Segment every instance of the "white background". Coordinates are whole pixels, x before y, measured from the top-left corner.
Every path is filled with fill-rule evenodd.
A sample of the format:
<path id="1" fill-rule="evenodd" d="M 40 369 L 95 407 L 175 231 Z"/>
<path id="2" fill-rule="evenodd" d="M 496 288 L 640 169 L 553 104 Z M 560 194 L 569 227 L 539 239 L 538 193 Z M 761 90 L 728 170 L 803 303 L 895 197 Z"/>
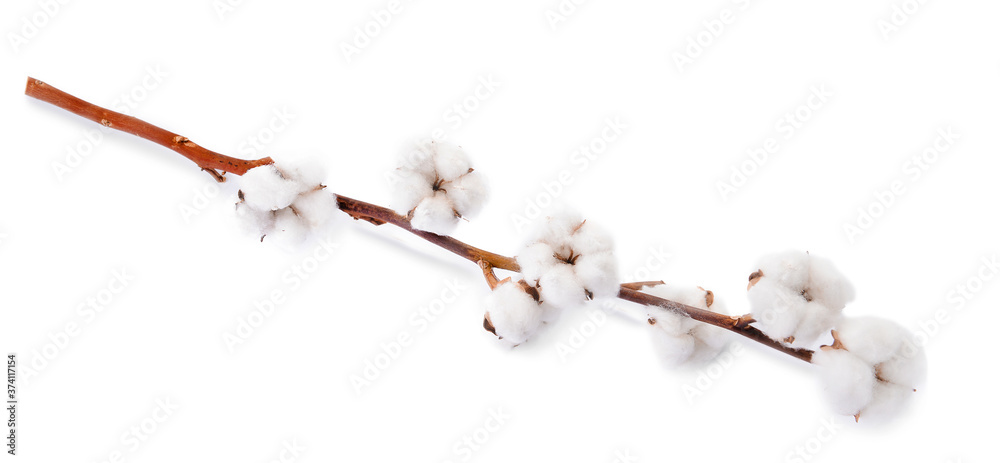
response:
<path id="1" fill-rule="evenodd" d="M 982 1 L 907 3 L 892 0 L 831 2 L 562 2 L 563 21 L 551 23 L 558 2 L 402 2 L 384 27 L 369 24 L 389 3 L 244 2 L 227 9 L 205 2 L 3 2 L 2 11 L 0 222 L 0 349 L 21 355 L 20 458 L 24 461 L 272 461 L 583 461 L 587 462 L 745 459 L 751 461 L 988 461 L 995 453 L 989 424 L 996 411 L 993 313 L 999 298 L 989 261 L 997 257 L 998 84 L 1000 75 L 998 4 Z M 28 74 L 102 106 L 116 107 L 221 152 L 251 157 L 250 136 L 270 141 L 256 156 L 314 156 L 329 169 L 327 184 L 338 193 L 382 204 L 390 197 L 384 174 L 405 142 L 441 128 L 447 139 L 463 145 L 491 180 L 494 195 L 485 213 L 459 228 L 456 237 L 498 252 L 514 255 L 523 239 L 511 216 L 552 195 L 614 231 L 623 273 L 652 268 L 656 279 L 705 285 L 736 314 L 747 310 L 743 288 L 757 256 L 794 247 L 832 258 L 853 281 L 859 294 L 846 313 L 891 317 L 927 339 L 930 375 L 906 414 L 886 427 L 830 416 L 810 365 L 735 339 L 745 349 L 708 369 L 679 372 L 662 369 L 641 322 L 586 306 L 514 351 L 501 348 L 480 328 L 485 287 L 476 267 L 399 231 L 346 220 L 326 239 L 340 247 L 313 268 L 314 244 L 290 254 L 239 232 L 231 216 L 236 181 L 221 186 L 170 151 L 22 96 Z M 233 351 L 224 340 L 275 289 L 287 298 Z M 412 339 L 359 395 L 352 381 L 402 333 Z M 747 155 L 770 137 L 779 148 L 760 164 Z M 939 154 L 924 151 L 948 128 L 959 138 Z M 751 174 L 726 196 L 719 189 L 741 167 Z M 904 187 L 886 208 L 875 198 L 896 180 Z M 132 279 L 109 299 L 109 280 L 123 270 Z M 303 264 L 313 270 L 299 287 L 284 275 Z M 601 138 L 607 119 L 628 126 L 606 143 Z M 269 131 L 276 110 L 294 116 L 280 131 Z M 594 161 L 581 163 L 580 145 L 598 147 Z M 107 301 L 99 313 L 80 305 L 97 296 Z M 792 134 L 781 120 L 797 112 L 802 119 Z M 482 431 L 492 412 L 504 415 L 503 424 Z M 850 237 L 843 226 L 862 220 L 862 233 Z M 815 87 L 831 95 L 822 103 L 809 97 Z M 419 314 L 429 305 L 441 309 L 432 320 Z M 879 216 L 867 222 L 859 207 Z"/>

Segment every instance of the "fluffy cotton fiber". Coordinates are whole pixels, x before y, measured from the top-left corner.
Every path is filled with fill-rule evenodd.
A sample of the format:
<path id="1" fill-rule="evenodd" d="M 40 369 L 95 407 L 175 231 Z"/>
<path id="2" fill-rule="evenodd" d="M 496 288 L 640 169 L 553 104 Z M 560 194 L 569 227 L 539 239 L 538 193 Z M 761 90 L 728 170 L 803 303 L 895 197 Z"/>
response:
<path id="1" fill-rule="evenodd" d="M 573 307 L 593 298 L 614 297 L 618 291 L 618 273 L 617 264 L 613 251 L 613 243 L 609 234 L 599 227 L 583 219 L 576 213 L 569 212 L 545 218 L 529 237 L 529 241 L 517 258 L 525 280 L 540 289 L 542 301 L 560 308 Z"/>
<path id="2" fill-rule="evenodd" d="M 877 421 L 889 420 L 900 411 L 926 376 L 926 358 L 922 348 L 918 347 L 912 334 L 903 327 L 889 320 L 871 317 L 843 318 L 837 326 L 834 346 L 826 346 L 815 352 L 811 361 L 820 368 L 820 377 L 825 394 L 832 408 L 839 413 Z"/>
<path id="3" fill-rule="evenodd" d="M 497 337 L 505 343 L 511 345 L 517 345 L 526 341 L 536 332 L 543 322 L 544 308 L 517 283 L 506 280 L 496 287 L 485 300 L 486 318 L 492 326 Z"/>
<path id="4" fill-rule="evenodd" d="M 244 229 L 264 239 L 269 237 L 281 245 L 291 247 L 304 241 L 310 233 L 329 223 L 338 207 L 334 195 L 328 192 L 320 182 L 323 176 L 321 167 L 307 164 L 270 164 L 249 169 L 240 179 L 239 201 L 236 205 L 236 214 Z"/>
<path id="5" fill-rule="evenodd" d="M 756 326 L 769 336 L 797 347 L 808 347 L 837 322 L 845 305 L 855 297 L 853 287 L 829 260 L 798 251 L 791 251 L 766 256 L 760 260 L 748 286 L 748 297 Z"/>
<path id="6" fill-rule="evenodd" d="M 458 146 L 436 141 L 419 142 L 401 156 L 400 165 L 395 171 L 393 189 L 393 204 L 397 212 L 411 217 L 411 225 L 416 229 L 446 235 L 453 232 L 462 217 L 472 217 L 480 211 L 488 198 L 488 187 L 484 177 L 473 169 L 466 153 Z"/>
<path id="7" fill-rule="evenodd" d="M 728 342 L 724 330 L 692 319 L 688 317 L 663 308 L 650 306 L 647 310 L 655 350 L 665 366 L 669 368 L 703 364 L 715 358 L 724 348 Z M 669 300 L 701 309 L 722 312 L 720 303 L 714 300 L 714 296 L 703 288 L 692 286 L 658 285 L 642 289 L 648 293 Z"/>

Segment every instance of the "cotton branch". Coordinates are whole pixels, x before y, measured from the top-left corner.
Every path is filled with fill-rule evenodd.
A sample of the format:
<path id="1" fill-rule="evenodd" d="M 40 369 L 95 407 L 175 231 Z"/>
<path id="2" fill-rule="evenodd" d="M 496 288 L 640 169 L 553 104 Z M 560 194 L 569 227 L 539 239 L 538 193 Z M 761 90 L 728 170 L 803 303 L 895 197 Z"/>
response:
<path id="1" fill-rule="evenodd" d="M 188 158 L 221 182 L 227 172 L 242 175 L 252 168 L 274 163 L 269 157 L 256 160 L 244 160 L 231 157 L 200 147 L 186 138 L 138 119 L 94 105 L 57 89 L 39 80 L 28 77 L 25 94 L 109 127 L 129 133 L 169 148 Z M 494 253 L 477 248 L 448 236 L 444 236 L 413 228 L 408 217 L 399 214 L 391 209 L 340 195 L 334 194 L 340 210 L 357 220 L 364 220 L 375 225 L 392 224 L 478 265 L 481 269 L 494 268 L 516 272 L 521 270 L 515 258 Z M 641 292 L 642 286 L 661 282 L 622 283 L 617 295 L 620 299 L 648 306 L 657 306 L 735 333 L 809 363 L 814 352 L 810 350 L 793 348 L 767 337 L 764 333 L 750 325 L 754 320 L 748 316 L 734 317 L 689 306 Z"/>

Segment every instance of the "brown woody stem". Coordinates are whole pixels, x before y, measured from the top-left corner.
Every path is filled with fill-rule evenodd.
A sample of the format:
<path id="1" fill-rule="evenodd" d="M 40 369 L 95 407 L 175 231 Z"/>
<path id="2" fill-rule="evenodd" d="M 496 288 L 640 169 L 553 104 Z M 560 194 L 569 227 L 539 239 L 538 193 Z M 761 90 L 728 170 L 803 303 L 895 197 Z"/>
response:
<path id="1" fill-rule="evenodd" d="M 722 328 L 740 335 L 799 359 L 810 363 L 813 351 L 806 349 L 792 348 L 770 338 L 760 330 L 744 323 L 744 317 L 734 317 L 689 306 L 661 298 L 622 286 L 618 294 L 618 298 L 644 305 L 661 307 L 688 316 L 693 319 Z"/>
<path id="2" fill-rule="evenodd" d="M 219 181 L 224 181 L 223 175 L 227 172 L 242 175 L 251 168 L 274 163 L 269 157 L 256 160 L 244 160 L 231 157 L 200 147 L 186 138 L 133 117 L 102 108 L 61 91 L 39 80 L 28 77 L 25 95 L 39 99 L 108 127 L 123 131 L 154 142 L 171 149 L 186 157 L 211 174 Z M 501 255 L 480 249 L 450 237 L 414 229 L 408 218 L 388 208 L 335 194 L 340 210 L 357 220 L 364 220 L 376 225 L 391 224 L 401 228 L 461 257 L 478 264 L 488 275 L 492 275 L 492 267 L 517 272 L 521 270 L 515 258 Z M 814 351 L 786 346 L 766 336 L 763 332 L 749 325 L 753 320 L 749 316 L 733 317 L 689 306 L 641 292 L 641 287 L 663 283 L 659 281 L 621 284 L 618 298 L 647 306 L 657 306 L 730 331 L 804 361 L 810 362 Z"/>
<path id="3" fill-rule="evenodd" d="M 412 228 L 409 219 L 388 208 L 357 200 L 341 195 L 335 195 L 341 211 L 359 220 L 364 220 L 377 225 L 388 223 L 408 231 L 461 257 L 476 263 L 483 261 L 495 268 L 516 272 L 521 270 L 514 258 L 493 253 L 472 246 L 448 236 L 443 236 Z"/>
<path id="4" fill-rule="evenodd" d="M 242 176 L 250 168 L 273 163 L 270 157 L 255 160 L 245 160 L 231 157 L 203 148 L 185 137 L 166 130 L 131 116 L 119 113 L 87 102 L 51 86 L 40 80 L 29 77 L 26 84 L 25 94 L 63 109 L 108 127 L 125 132 L 156 143 L 173 150 L 194 162 L 201 168 L 207 171 L 219 182 L 223 182 L 226 171 Z"/>

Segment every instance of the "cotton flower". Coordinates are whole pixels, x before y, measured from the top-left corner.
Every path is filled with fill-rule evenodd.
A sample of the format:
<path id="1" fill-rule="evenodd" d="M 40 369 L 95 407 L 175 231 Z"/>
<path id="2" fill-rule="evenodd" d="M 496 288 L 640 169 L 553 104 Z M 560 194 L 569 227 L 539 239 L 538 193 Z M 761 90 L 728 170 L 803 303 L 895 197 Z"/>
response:
<path id="1" fill-rule="evenodd" d="M 756 326 L 769 336 L 797 347 L 807 346 L 816 341 L 819 336 L 829 331 L 837 321 L 845 305 L 855 297 L 853 288 L 843 275 L 826 259 L 798 251 L 790 251 L 766 256 L 759 261 L 756 271 L 751 274 L 747 292 L 752 315 L 756 322 Z"/>
<path id="2" fill-rule="evenodd" d="M 648 306 L 647 311 L 654 347 L 663 364 L 669 368 L 702 364 L 714 358 L 721 352 L 728 342 L 722 329 L 699 322 L 684 315 L 660 307 Z M 701 309 L 722 312 L 720 303 L 716 301 L 712 292 L 696 286 L 678 286 L 661 284 L 649 287 L 644 287 L 643 291 L 662 298 Z"/>
<path id="3" fill-rule="evenodd" d="M 467 155 L 460 147 L 436 141 L 429 141 L 415 145 L 401 157 L 401 166 L 397 168 L 394 185 L 394 206 L 398 213 L 410 216 L 413 228 L 447 236 L 453 231 L 461 218 L 474 216 L 481 210 L 488 196 L 488 187 L 484 177 L 473 169 Z"/>
<path id="4" fill-rule="evenodd" d="M 236 215 L 245 229 L 263 238 L 269 237 L 284 245 L 294 246 L 305 240 L 310 233 L 326 225 L 331 219 L 338 207 L 334 195 L 326 191 L 322 183 L 322 170 L 316 166 L 293 164 L 279 166 L 274 163 L 249 169 L 240 179 L 239 200 L 236 204 Z"/>
<path id="5" fill-rule="evenodd" d="M 603 229 L 583 219 L 574 212 L 546 218 L 532 234 L 528 243 L 516 258 L 526 281 L 540 289 L 542 301 L 560 308 L 576 306 L 591 298 L 614 297 L 618 291 L 617 263 L 614 256 L 612 239 Z"/>
<path id="6" fill-rule="evenodd" d="M 814 353 L 811 361 L 820 368 L 820 376 L 826 397 L 834 410 L 838 413 L 877 420 L 885 420 L 898 413 L 907 402 L 926 375 L 926 358 L 922 348 L 918 347 L 912 334 L 903 327 L 889 320 L 871 317 L 843 318 L 834 332 L 834 345 L 823 347 Z"/>
<path id="7" fill-rule="evenodd" d="M 485 300 L 485 306 L 484 327 L 495 335 L 506 344 L 516 346 L 526 341 L 536 332 L 543 322 L 545 309 L 537 299 L 537 292 L 529 286 L 513 282 L 508 278 L 498 284 Z"/>

